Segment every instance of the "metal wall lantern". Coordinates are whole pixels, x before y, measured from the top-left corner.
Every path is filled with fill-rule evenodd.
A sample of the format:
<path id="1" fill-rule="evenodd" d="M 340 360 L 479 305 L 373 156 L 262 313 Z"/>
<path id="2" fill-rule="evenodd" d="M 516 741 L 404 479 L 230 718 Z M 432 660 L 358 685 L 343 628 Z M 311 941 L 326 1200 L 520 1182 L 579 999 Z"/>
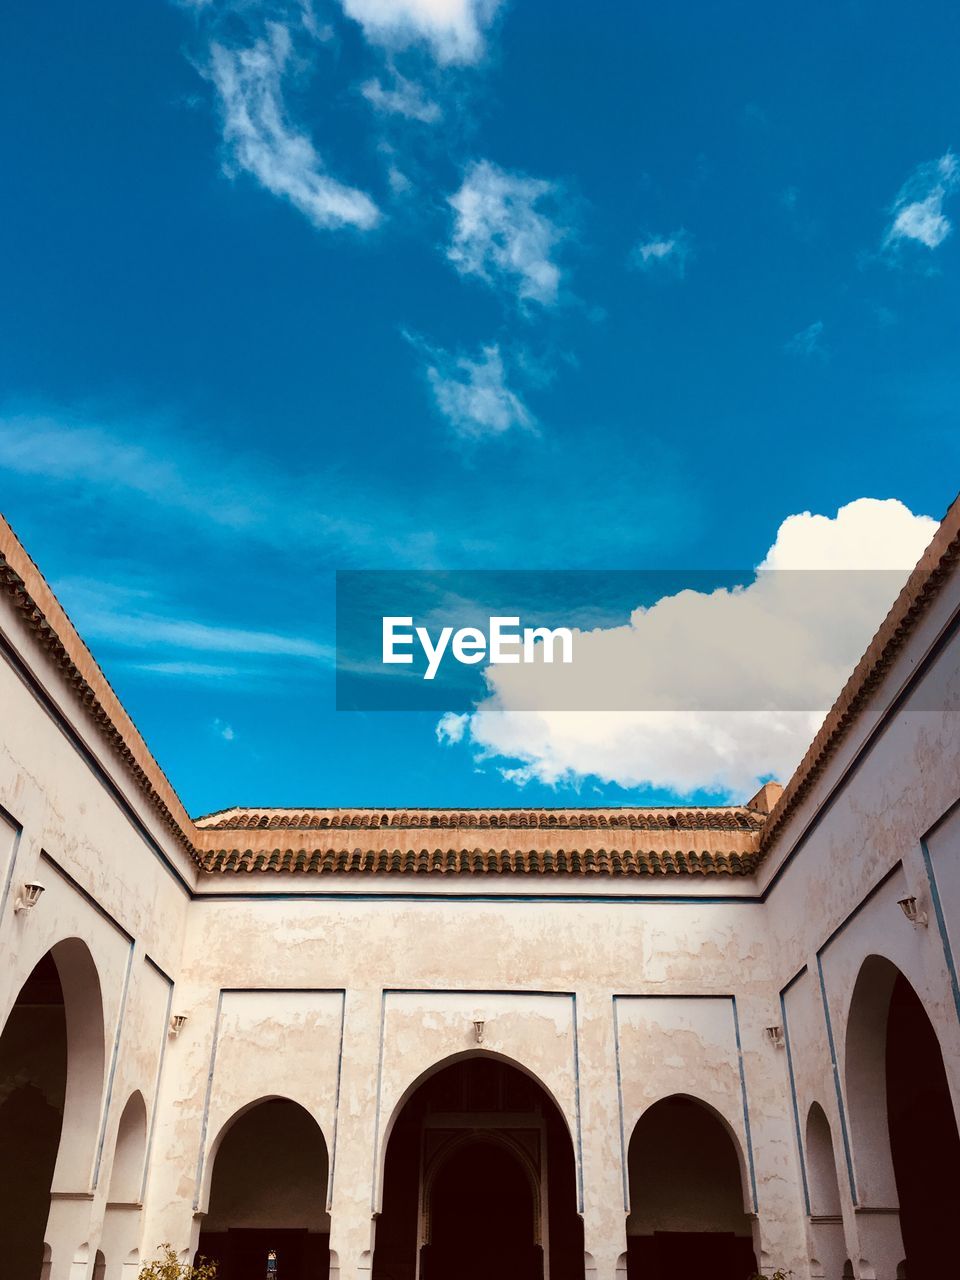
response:
<path id="1" fill-rule="evenodd" d="M 898 900 L 898 903 L 904 915 L 911 924 L 915 926 L 926 927 L 928 923 L 928 917 L 926 912 L 920 910 L 918 900 L 914 895 Z"/>
<path id="2" fill-rule="evenodd" d="M 36 905 L 45 889 L 44 885 L 38 882 L 25 882 L 14 904 L 14 911 L 18 913 L 32 910 Z"/>

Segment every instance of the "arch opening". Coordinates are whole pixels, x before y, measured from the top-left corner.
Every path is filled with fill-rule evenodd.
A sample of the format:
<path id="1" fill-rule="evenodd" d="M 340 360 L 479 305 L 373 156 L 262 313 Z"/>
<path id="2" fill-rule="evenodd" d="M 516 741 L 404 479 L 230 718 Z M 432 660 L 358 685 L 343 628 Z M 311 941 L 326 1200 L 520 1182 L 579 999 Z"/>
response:
<path id="1" fill-rule="evenodd" d="M 854 989 L 847 1026 L 845 1071 L 852 1147 L 859 1202 L 863 1207 L 898 1206 L 903 1248 L 903 1271 L 906 1276 L 934 1275 L 954 1248 L 952 1211 L 960 1192 L 960 1139 L 939 1041 L 923 1004 L 906 977 L 889 960 L 873 955 L 864 962 Z"/>
<path id="2" fill-rule="evenodd" d="M 219 1263 L 218 1280 L 261 1280 L 266 1273 L 268 1251 L 276 1250 L 278 1274 L 285 1280 L 326 1280 L 329 1274 L 329 1243 L 330 1219 L 326 1207 L 329 1153 L 318 1123 L 302 1105 L 285 1098 L 269 1098 L 241 1111 L 222 1134 L 213 1159 L 209 1202 L 200 1234 L 197 1254 Z"/>
<path id="3" fill-rule="evenodd" d="M 147 1132 L 147 1121 L 146 1108 L 141 1092 L 135 1091 L 128 1099 L 121 1116 L 118 1127 L 114 1158 L 108 1195 L 108 1203 L 134 1204 L 140 1201 Z"/>
<path id="4" fill-rule="evenodd" d="M 45 1254 L 44 1238 L 49 1208 L 51 1187 L 61 1136 L 67 1076 L 67 1035 L 63 990 L 52 954 L 48 953 L 39 962 L 20 991 L 0 1039 L 0 1199 L 8 1225 L 4 1232 L 4 1254 L 12 1273 L 34 1280 L 40 1276 Z"/>
<path id="5" fill-rule="evenodd" d="M 52 1189 L 74 1192 L 88 1191 L 98 1132 L 105 1057 L 103 1012 L 100 982 L 92 956 L 82 940 L 73 937 L 59 943 L 41 957 L 21 988 L 0 1037 L 0 1198 L 10 1225 L 4 1233 L 4 1258 L 10 1270 L 31 1280 L 41 1275 L 45 1257 L 45 1235 Z"/>
<path id="6" fill-rule="evenodd" d="M 657 1280 L 686 1275 L 709 1275 L 712 1280 L 746 1280 L 758 1271 L 754 1250 L 752 1218 L 744 1208 L 741 1156 L 734 1139 L 719 1116 L 699 1100 L 678 1094 L 651 1105 L 636 1124 L 628 1149 L 629 1194 L 627 1280 Z"/>
<path id="7" fill-rule="evenodd" d="M 577 1209 L 574 1150 L 566 1123 L 543 1087 L 520 1068 L 490 1055 L 474 1055 L 452 1062 L 427 1077 L 410 1093 L 394 1120 L 386 1147 L 382 1212 L 377 1222 L 372 1280 L 486 1280 L 495 1275 L 509 1275 L 512 1280 L 584 1280 L 583 1228 Z"/>
<path id="8" fill-rule="evenodd" d="M 813 1102 L 808 1111 L 804 1142 L 810 1215 L 809 1240 L 811 1259 L 811 1273 L 831 1278 L 840 1276 L 845 1258 L 845 1243 L 838 1175 L 830 1126 L 826 1115 L 819 1103 Z"/>

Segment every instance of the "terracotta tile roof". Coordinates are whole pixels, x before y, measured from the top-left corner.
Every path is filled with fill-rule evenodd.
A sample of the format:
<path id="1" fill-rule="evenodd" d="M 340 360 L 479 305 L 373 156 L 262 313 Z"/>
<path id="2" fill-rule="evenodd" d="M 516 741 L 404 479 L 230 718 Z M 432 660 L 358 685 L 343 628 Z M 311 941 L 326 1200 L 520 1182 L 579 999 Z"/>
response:
<path id="1" fill-rule="evenodd" d="M 707 809 L 685 808 L 615 809 L 446 810 L 442 809 L 399 810 L 367 809 L 259 809 L 233 808 L 195 819 L 196 826 L 203 831 L 362 829 L 464 829 L 469 828 L 540 829 L 709 830 L 759 831 L 765 819 L 748 807 L 732 806 Z"/>
<path id="2" fill-rule="evenodd" d="M 149 750 L 122 704 L 38 569 L 16 537 L 6 520 L 0 515 L 0 591 L 5 593 L 38 645 L 59 670 L 73 696 L 107 742 L 175 840 L 196 862 L 197 856 L 193 846 L 193 824 L 173 788 Z"/>
<path id="3" fill-rule="evenodd" d="M 655 850 L 588 848 L 582 851 L 558 849 L 339 849 L 286 849 L 261 850 L 213 849 L 201 856 L 205 871 L 224 873 L 279 872 L 341 873 L 432 874 L 494 874 L 602 876 L 612 877 L 699 874 L 749 875 L 756 869 L 759 854 L 675 849 Z"/>

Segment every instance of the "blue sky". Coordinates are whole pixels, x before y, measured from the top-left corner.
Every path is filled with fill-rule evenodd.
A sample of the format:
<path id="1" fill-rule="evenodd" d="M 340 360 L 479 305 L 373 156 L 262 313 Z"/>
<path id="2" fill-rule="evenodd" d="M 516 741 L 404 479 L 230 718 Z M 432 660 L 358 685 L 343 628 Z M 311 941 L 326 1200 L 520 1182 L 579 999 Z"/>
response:
<path id="1" fill-rule="evenodd" d="M 0 130 L 5 181 L 0 257 L 0 506 L 62 599 L 192 812 L 244 804 L 454 804 L 629 803 L 736 793 L 731 773 L 618 771 L 600 750 L 543 765 L 543 745 L 427 714 L 336 714 L 333 704 L 333 572 L 339 568 L 750 568 L 764 560 L 786 518 L 807 511 L 831 518 L 857 498 L 898 499 L 912 514 L 940 517 L 957 489 L 960 87 L 954 70 L 960 15 L 952 4 L 814 3 L 797 12 L 759 3 L 587 7 L 559 0 L 256 0 L 75 4 L 11 6 L 3 18 Z"/>

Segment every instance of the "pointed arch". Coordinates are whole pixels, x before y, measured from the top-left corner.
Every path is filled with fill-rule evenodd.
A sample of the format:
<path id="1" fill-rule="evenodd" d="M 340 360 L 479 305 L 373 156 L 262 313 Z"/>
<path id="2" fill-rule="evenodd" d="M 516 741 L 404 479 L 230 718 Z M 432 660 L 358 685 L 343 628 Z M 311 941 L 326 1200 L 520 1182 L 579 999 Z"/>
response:
<path id="1" fill-rule="evenodd" d="M 42 1271 L 51 1190 L 86 1194 L 89 1190 L 99 1135 L 105 1059 L 104 1019 L 99 975 L 90 950 L 80 938 L 66 938 L 45 952 L 27 976 L 8 1014 L 0 1040 L 0 1197 L 11 1220 L 4 1241 L 6 1264 L 13 1270 L 36 1275 Z"/>
<path id="2" fill-rule="evenodd" d="M 382 1209 L 384 1172 L 387 1148 L 395 1125 L 407 1104 L 417 1091 L 433 1077 L 448 1068 L 472 1059 L 480 1059 L 499 1062 L 516 1070 L 533 1082 L 554 1106 L 563 1123 L 574 1149 L 575 1157 L 579 1162 L 579 1154 L 571 1121 L 556 1096 L 540 1077 L 520 1061 L 504 1054 L 484 1048 L 478 1048 L 447 1055 L 424 1069 L 404 1090 L 396 1102 L 386 1123 L 381 1126 L 379 1136 L 374 1197 L 374 1212 L 379 1213 Z"/>
<path id="3" fill-rule="evenodd" d="M 134 1204 L 141 1200 L 147 1133 L 147 1114 L 146 1105 L 141 1092 L 137 1090 L 131 1093 L 124 1107 L 118 1126 L 114 1157 L 108 1193 L 108 1204 Z"/>
<path id="4" fill-rule="evenodd" d="M 835 1154 L 829 1122 L 821 1105 L 815 1101 L 810 1106 L 807 1117 L 805 1135 L 806 1162 L 811 1216 L 840 1216 L 841 1204 Z"/>
<path id="5" fill-rule="evenodd" d="M 319 1280 L 328 1272 L 330 1219 L 326 1208 L 329 1166 L 328 1147 L 320 1125 L 308 1108 L 288 1097 L 273 1095 L 253 1100 L 233 1113 L 220 1129 L 210 1149 L 204 1193 L 202 1226 L 197 1253 L 220 1263 L 219 1280 L 233 1280 L 246 1273 L 247 1261 L 261 1248 L 276 1248 L 280 1276 L 314 1275 Z"/>
<path id="6" fill-rule="evenodd" d="M 887 1210 L 886 1229 L 872 1228 L 872 1214 L 862 1218 L 860 1246 L 873 1267 L 892 1271 L 905 1258 L 909 1274 L 932 1274 L 953 1248 L 952 1224 L 960 1163 L 960 1134 L 936 1028 L 917 991 L 893 962 L 875 953 L 864 960 L 853 988 L 844 1035 L 844 1075 L 850 1149 L 858 1207 Z"/>
<path id="7" fill-rule="evenodd" d="M 645 1109 L 637 1121 L 628 1146 L 629 1197 L 627 1275 L 632 1280 L 651 1274 L 709 1274 L 717 1280 L 744 1280 L 757 1272 L 751 1187 L 746 1159 L 737 1133 L 722 1112 L 695 1095 L 677 1093 L 663 1097 Z"/>

